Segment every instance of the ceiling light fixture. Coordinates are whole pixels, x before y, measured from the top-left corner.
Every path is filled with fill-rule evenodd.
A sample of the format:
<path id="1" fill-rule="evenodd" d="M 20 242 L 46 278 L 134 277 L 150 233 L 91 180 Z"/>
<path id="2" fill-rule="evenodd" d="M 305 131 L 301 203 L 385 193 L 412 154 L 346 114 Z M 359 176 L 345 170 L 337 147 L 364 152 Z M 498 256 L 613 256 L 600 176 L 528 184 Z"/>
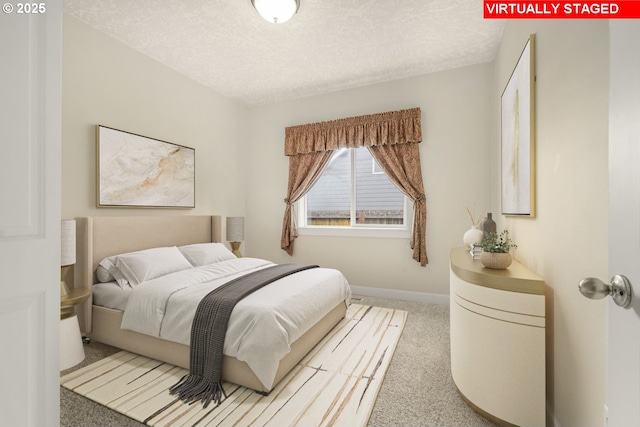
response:
<path id="1" fill-rule="evenodd" d="M 251 0 L 253 6 L 263 18 L 269 22 L 279 24 L 287 21 L 298 11 L 300 4 L 300 0 Z"/>

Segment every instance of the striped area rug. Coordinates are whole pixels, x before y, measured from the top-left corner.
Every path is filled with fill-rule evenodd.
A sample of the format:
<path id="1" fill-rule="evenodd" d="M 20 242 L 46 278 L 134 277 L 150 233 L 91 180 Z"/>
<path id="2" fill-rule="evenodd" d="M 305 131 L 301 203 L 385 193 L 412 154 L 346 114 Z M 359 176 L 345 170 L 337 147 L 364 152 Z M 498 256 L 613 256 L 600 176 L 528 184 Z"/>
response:
<path id="1" fill-rule="evenodd" d="M 366 425 L 377 395 L 406 321 L 407 311 L 351 304 L 345 317 L 276 387 L 267 397 L 231 383 L 224 384 L 228 397 L 217 407 L 202 408 L 202 403 L 187 405 L 169 394 L 168 389 L 187 373 L 185 369 L 123 351 L 62 377 L 62 386 L 149 426 L 343 426 L 354 427 Z"/>

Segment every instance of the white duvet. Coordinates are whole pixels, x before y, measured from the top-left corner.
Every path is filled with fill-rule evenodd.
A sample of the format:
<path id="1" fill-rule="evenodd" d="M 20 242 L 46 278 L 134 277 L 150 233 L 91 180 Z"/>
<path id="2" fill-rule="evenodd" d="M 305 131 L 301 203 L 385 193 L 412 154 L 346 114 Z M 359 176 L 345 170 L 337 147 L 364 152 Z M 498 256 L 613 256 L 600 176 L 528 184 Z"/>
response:
<path id="1" fill-rule="evenodd" d="M 285 277 L 254 292 L 237 304 L 230 317 L 223 353 L 247 363 L 265 387 L 271 390 L 279 362 L 290 350 L 290 345 L 341 301 L 348 299 L 351 293 L 347 280 L 338 270 L 325 268 L 313 268 Z M 270 261 L 252 258 L 238 258 L 169 274 L 137 285 L 130 294 L 123 317 L 122 328 L 189 345 L 192 321 L 199 301 L 210 291 L 236 277 L 273 265 Z"/>

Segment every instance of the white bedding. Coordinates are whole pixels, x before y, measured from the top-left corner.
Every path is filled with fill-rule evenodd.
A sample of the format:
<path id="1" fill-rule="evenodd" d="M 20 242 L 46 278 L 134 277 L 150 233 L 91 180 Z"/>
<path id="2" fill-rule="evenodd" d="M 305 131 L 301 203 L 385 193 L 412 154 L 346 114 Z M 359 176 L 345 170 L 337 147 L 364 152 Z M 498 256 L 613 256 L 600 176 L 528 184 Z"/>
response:
<path id="1" fill-rule="evenodd" d="M 122 311 L 126 310 L 126 306 L 129 296 L 132 291 L 132 287 L 121 288 L 119 284 L 112 280 L 111 282 L 97 283 L 92 286 L 92 295 L 93 305 L 95 305 Z"/>
<path id="2" fill-rule="evenodd" d="M 258 290 L 239 302 L 230 317 L 223 353 L 247 363 L 267 389 L 272 388 L 279 360 L 290 351 L 290 345 L 340 302 L 349 299 L 351 293 L 347 280 L 338 270 L 325 268 L 314 268 L 288 276 Z M 210 291 L 232 279 L 250 272 L 273 265 L 270 261 L 252 258 L 238 258 L 172 273 L 137 285 L 130 291 L 121 327 L 127 329 L 188 345 L 190 341 L 191 324 L 199 301 Z"/>

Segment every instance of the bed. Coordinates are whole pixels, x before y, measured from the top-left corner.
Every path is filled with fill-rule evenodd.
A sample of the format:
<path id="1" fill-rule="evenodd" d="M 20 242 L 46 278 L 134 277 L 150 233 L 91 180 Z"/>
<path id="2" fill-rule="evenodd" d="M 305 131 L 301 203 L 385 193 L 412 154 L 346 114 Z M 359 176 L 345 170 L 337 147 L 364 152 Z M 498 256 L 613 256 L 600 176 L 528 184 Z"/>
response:
<path id="1" fill-rule="evenodd" d="M 99 265 L 104 259 L 112 256 L 156 248 L 185 247 L 221 242 L 221 216 L 182 215 L 178 216 L 114 216 L 77 218 L 77 251 L 74 279 L 74 287 L 93 288 L 99 281 L 96 274 Z M 264 372 L 251 366 L 251 360 L 234 353 L 226 354 L 226 340 L 222 368 L 223 380 L 244 386 L 262 393 L 267 393 L 344 317 L 351 293 L 344 277 L 336 270 L 315 268 L 345 283 L 339 294 L 330 296 L 331 302 L 312 312 L 297 337 L 290 339 L 288 352 L 270 369 L 274 371 L 273 380 L 265 380 Z M 121 327 L 125 315 L 122 307 L 117 304 L 113 307 L 95 305 L 92 297 L 76 308 L 82 331 L 93 340 L 188 369 L 190 351 L 188 343 L 178 342 Z M 262 288 L 239 303 L 233 311 L 240 310 L 245 300 L 260 299 Z M 264 288 L 274 294 L 283 279 Z M 248 258 L 235 260 L 239 263 L 258 263 L 255 259 Z M 136 286 L 136 292 L 155 280 L 164 280 L 160 278 Z M 233 259 L 220 264 L 228 263 L 233 264 Z M 290 282 L 296 275 L 287 278 Z M 233 326 L 230 320 L 229 332 Z"/>

